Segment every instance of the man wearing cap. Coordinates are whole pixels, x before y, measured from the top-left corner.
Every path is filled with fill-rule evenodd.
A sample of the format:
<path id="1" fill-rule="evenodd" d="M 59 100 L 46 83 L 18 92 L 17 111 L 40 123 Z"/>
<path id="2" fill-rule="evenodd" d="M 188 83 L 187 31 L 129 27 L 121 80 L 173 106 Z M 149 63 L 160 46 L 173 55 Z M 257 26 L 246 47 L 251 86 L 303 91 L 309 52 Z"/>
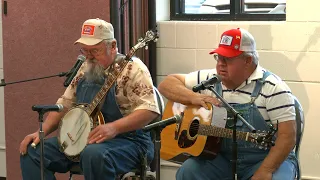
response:
<path id="1" fill-rule="evenodd" d="M 149 133 L 142 132 L 141 128 L 157 117 L 160 113 L 153 87 L 153 83 L 148 69 L 142 61 L 137 58 L 132 58 L 122 72 L 108 91 L 101 107 L 101 111 L 106 122 L 104 125 L 100 125 L 91 131 L 88 138 L 88 144 L 80 155 L 80 165 L 86 180 L 114 180 L 118 174 L 128 172 L 141 166 L 141 155 L 146 154 L 149 163 L 152 160 L 154 152 L 152 140 Z M 57 104 L 62 104 L 64 108 L 63 112 L 50 112 L 43 124 L 43 130 L 46 136 L 56 130 L 61 119 L 68 110 L 76 104 L 86 103 L 90 103 L 108 78 L 111 69 L 119 67 L 119 62 L 123 60 L 125 56 L 118 53 L 116 40 L 114 37 L 114 30 L 111 24 L 101 19 L 90 19 L 84 22 L 82 27 L 81 36 L 75 43 L 80 46 L 81 53 L 86 56 L 86 60 L 82 65 L 77 74 L 62 96 L 57 100 Z M 21 143 L 20 148 L 21 157 L 20 160 L 22 175 L 24 180 L 40 180 L 40 151 L 38 130 L 34 133 L 26 136 Z M 45 169 L 44 174 L 46 180 L 51 180 L 55 179 L 54 173 L 58 172 L 62 173 L 67 172 L 74 163 L 66 157 L 64 153 L 60 152 L 57 137 L 44 139 L 44 163 Z"/>
<path id="2" fill-rule="evenodd" d="M 255 144 L 243 141 L 238 141 L 237 177 L 242 180 L 250 179 L 255 180 L 291 180 L 295 179 L 296 167 L 296 159 L 292 150 L 295 144 L 296 131 L 294 101 L 289 88 L 279 77 L 260 66 L 254 38 L 249 32 L 243 29 L 238 28 L 225 31 L 221 36 L 219 47 L 211 52 L 217 63 L 216 69 L 195 71 L 188 74 L 173 74 L 168 76 L 160 83 L 158 88 L 162 95 L 172 101 L 188 105 L 189 104 L 201 106 L 207 108 L 206 103 L 210 103 L 216 106 L 224 106 L 210 90 L 202 90 L 198 93 L 191 90 L 195 85 L 214 76 L 220 76 L 221 82 L 213 84 L 215 90 L 233 107 L 240 113 L 243 118 L 257 130 L 262 130 L 270 131 L 269 124 L 278 125 L 278 131 L 276 135 L 275 145 L 270 149 L 259 149 Z M 223 138 L 221 145 L 221 150 L 216 158 L 210 159 L 201 156 L 190 158 L 184 162 L 177 172 L 176 176 L 177 180 L 220 180 L 233 179 L 232 162 L 232 139 Z M 239 118 L 236 125 L 238 131 L 243 131 L 250 132 L 249 129 Z M 225 128 L 232 128 L 232 124 L 228 120 L 224 120 Z"/>

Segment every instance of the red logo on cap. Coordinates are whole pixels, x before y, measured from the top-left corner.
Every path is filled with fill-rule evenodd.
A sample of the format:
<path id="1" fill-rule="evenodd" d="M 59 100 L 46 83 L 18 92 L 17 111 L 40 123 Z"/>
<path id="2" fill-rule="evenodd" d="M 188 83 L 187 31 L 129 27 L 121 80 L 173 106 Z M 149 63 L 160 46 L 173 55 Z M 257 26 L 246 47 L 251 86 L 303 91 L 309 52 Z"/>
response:
<path id="1" fill-rule="evenodd" d="M 95 26 L 91 25 L 84 25 L 82 30 L 82 34 L 85 35 L 93 35 L 94 34 Z"/>

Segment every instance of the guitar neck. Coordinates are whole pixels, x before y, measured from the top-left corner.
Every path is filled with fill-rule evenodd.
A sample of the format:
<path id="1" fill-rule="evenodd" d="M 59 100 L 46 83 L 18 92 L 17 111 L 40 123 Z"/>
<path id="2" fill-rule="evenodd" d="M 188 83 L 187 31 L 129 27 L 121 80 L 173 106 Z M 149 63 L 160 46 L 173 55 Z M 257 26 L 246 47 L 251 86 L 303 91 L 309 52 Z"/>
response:
<path id="1" fill-rule="evenodd" d="M 198 134 L 200 135 L 211 136 L 227 138 L 232 138 L 233 134 L 233 133 L 232 129 L 228 129 L 214 126 L 206 125 L 204 125 L 200 124 L 199 127 Z M 237 139 L 246 141 L 250 141 L 251 140 L 250 137 L 251 133 L 247 132 L 236 131 L 236 135 Z"/>

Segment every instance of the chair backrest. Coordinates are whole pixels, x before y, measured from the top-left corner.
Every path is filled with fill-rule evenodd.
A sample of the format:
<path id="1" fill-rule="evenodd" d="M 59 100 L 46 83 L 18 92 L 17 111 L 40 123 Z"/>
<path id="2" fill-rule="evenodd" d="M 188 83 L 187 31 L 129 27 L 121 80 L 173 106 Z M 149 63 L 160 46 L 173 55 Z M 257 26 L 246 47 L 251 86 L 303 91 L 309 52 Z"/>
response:
<path id="1" fill-rule="evenodd" d="M 165 105 L 162 96 L 156 87 L 154 87 L 154 91 L 157 98 L 157 102 L 160 110 L 160 115 L 155 119 L 150 123 L 152 123 L 157 122 L 162 120 L 163 112 L 165 108 Z M 160 158 L 161 157 L 156 157 L 157 155 L 157 148 L 155 144 L 155 152 L 154 157 L 154 158 L 151 162 L 149 166 L 151 171 L 154 172 L 156 171 L 157 166 L 159 166 L 158 162 L 155 160 Z M 151 136 L 153 141 L 155 142 L 156 133 L 160 133 L 153 130 L 151 130 Z"/>
<path id="2" fill-rule="evenodd" d="M 160 115 L 149 123 L 150 124 L 157 122 L 162 120 L 163 113 L 165 106 L 162 96 L 156 87 L 154 87 L 154 92 L 157 98 L 157 102 L 159 107 L 160 113 Z M 151 136 L 153 141 L 154 141 L 155 135 L 156 132 L 152 130 L 149 132 L 151 132 Z"/>
<path id="3" fill-rule="evenodd" d="M 294 96 L 293 95 L 295 103 L 296 121 L 297 127 L 296 140 L 295 153 L 298 159 L 299 150 L 301 142 L 302 136 L 303 136 L 304 128 L 305 124 L 304 113 L 303 109 L 300 103 L 296 97 Z"/>
<path id="4" fill-rule="evenodd" d="M 298 160 L 297 164 L 297 168 L 296 179 L 299 180 L 301 179 L 301 167 L 299 161 L 299 154 L 300 146 L 304 130 L 305 122 L 303 109 L 300 103 L 296 97 L 294 96 L 293 95 L 295 104 L 296 119 L 296 123 L 297 127 L 296 132 L 296 143 L 294 151 L 297 159 Z"/>
<path id="5" fill-rule="evenodd" d="M 162 120 L 162 117 L 165 106 L 164 103 L 162 96 L 156 87 L 154 87 L 154 91 L 157 98 L 157 102 L 160 110 L 160 115 L 156 119 L 152 121 L 152 123 Z"/>

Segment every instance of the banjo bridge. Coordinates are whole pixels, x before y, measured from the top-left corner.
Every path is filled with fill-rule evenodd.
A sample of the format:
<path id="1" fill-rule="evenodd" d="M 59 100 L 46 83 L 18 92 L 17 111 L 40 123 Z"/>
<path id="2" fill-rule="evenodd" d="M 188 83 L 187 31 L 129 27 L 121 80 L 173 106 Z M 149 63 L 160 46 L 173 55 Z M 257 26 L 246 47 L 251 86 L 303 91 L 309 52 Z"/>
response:
<path id="1" fill-rule="evenodd" d="M 63 153 L 68 146 L 67 142 L 65 141 L 61 144 L 60 149 Z"/>
<path id="2" fill-rule="evenodd" d="M 73 139 L 71 134 L 69 133 L 67 133 L 68 136 L 71 141 L 74 142 L 74 139 Z M 64 143 L 65 143 L 65 142 L 64 141 Z"/>

